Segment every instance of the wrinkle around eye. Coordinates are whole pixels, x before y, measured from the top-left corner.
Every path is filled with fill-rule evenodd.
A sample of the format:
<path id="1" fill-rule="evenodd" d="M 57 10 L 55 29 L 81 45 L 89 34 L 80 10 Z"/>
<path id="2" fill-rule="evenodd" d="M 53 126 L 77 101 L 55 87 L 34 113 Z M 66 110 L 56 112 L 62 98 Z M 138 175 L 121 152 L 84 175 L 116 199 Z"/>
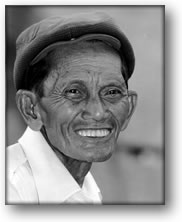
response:
<path id="1" fill-rule="evenodd" d="M 49 95 L 54 89 L 59 78 L 59 74 L 58 71 L 54 70 L 52 70 L 47 78 L 44 82 L 44 89 L 45 95 Z"/>
<path id="2" fill-rule="evenodd" d="M 50 106 L 60 106 L 64 103 L 66 102 L 65 98 L 62 91 L 58 88 L 57 88 L 46 98 L 50 101 L 48 102 Z"/>

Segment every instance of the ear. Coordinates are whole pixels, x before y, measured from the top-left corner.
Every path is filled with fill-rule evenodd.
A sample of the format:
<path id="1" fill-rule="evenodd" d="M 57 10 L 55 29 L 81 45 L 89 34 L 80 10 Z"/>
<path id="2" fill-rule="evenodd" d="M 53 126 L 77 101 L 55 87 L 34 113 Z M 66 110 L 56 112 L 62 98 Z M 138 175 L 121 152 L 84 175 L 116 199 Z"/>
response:
<path id="1" fill-rule="evenodd" d="M 16 94 L 16 100 L 17 106 L 19 110 L 25 121 L 30 128 L 35 131 L 39 131 L 43 125 L 40 114 L 39 113 L 37 102 L 37 98 L 35 94 L 35 93 L 32 92 L 27 90 L 19 90 Z"/>
<path id="2" fill-rule="evenodd" d="M 132 115 L 133 115 L 134 112 L 137 104 L 137 97 L 138 97 L 136 92 L 132 91 L 129 91 L 128 93 L 129 105 L 129 109 L 127 117 L 122 127 L 121 131 L 123 131 L 127 127 Z"/>

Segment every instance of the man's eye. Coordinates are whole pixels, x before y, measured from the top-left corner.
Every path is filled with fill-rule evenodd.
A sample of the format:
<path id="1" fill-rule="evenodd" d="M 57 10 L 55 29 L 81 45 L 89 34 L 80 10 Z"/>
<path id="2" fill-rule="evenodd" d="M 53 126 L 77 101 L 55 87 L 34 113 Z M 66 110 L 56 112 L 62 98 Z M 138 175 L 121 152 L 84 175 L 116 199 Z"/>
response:
<path id="1" fill-rule="evenodd" d="M 81 92 L 79 90 L 75 89 L 69 89 L 71 90 L 67 90 L 66 93 L 69 94 L 79 94 Z"/>
<path id="2" fill-rule="evenodd" d="M 76 89 L 69 89 L 65 91 L 65 96 L 70 99 L 82 99 L 83 95 L 84 96 L 82 92 L 80 90 Z"/>
<path id="3" fill-rule="evenodd" d="M 108 90 L 105 95 L 115 96 L 116 95 L 121 94 L 121 91 L 117 89 L 110 89 L 112 90 Z"/>
<path id="4" fill-rule="evenodd" d="M 115 102 L 119 100 L 124 96 L 122 91 L 120 89 L 116 88 L 109 88 L 111 89 L 106 89 L 101 92 L 101 94 L 102 98 L 111 102 Z"/>
<path id="5" fill-rule="evenodd" d="M 105 96 L 108 97 L 117 97 L 121 95 L 121 91 L 118 89 L 112 89 L 108 90 L 106 93 L 105 91 Z"/>

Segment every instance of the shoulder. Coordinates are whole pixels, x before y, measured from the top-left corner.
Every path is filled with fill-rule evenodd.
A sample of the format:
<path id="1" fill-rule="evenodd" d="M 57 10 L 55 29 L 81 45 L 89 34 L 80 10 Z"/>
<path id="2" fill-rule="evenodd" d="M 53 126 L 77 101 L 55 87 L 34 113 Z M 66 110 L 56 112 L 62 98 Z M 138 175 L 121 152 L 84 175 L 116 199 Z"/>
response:
<path id="1" fill-rule="evenodd" d="M 22 203 L 31 202 L 36 203 L 38 199 L 37 194 L 36 188 L 30 165 L 24 152 L 20 144 L 18 143 L 17 143 L 8 147 L 7 146 L 6 154 L 6 158 L 7 162 L 6 166 L 7 186 L 7 202 L 8 204 L 15 203 Z"/>
<path id="2" fill-rule="evenodd" d="M 11 178 L 14 173 L 18 168 L 20 166 L 27 160 L 22 148 L 20 144 L 19 143 L 15 143 L 17 144 L 14 144 L 6 148 L 6 159 L 7 175 L 9 179 Z"/>

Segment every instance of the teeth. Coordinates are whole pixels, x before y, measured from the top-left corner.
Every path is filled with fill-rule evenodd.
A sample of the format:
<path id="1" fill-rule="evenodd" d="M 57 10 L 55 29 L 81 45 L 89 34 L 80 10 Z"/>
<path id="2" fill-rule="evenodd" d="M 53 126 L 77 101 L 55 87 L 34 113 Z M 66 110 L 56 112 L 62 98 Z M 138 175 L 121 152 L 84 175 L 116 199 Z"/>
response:
<path id="1" fill-rule="evenodd" d="M 100 129 L 102 130 L 80 130 L 76 132 L 81 136 L 86 137 L 104 137 L 108 135 L 110 133 L 109 130 L 105 129 Z"/>
<path id="2" fill-rule="evenodd" d="M 90 131 L 90 136 L 95 137 L 97 134 L 96 135 L 95 131 Z"/>

